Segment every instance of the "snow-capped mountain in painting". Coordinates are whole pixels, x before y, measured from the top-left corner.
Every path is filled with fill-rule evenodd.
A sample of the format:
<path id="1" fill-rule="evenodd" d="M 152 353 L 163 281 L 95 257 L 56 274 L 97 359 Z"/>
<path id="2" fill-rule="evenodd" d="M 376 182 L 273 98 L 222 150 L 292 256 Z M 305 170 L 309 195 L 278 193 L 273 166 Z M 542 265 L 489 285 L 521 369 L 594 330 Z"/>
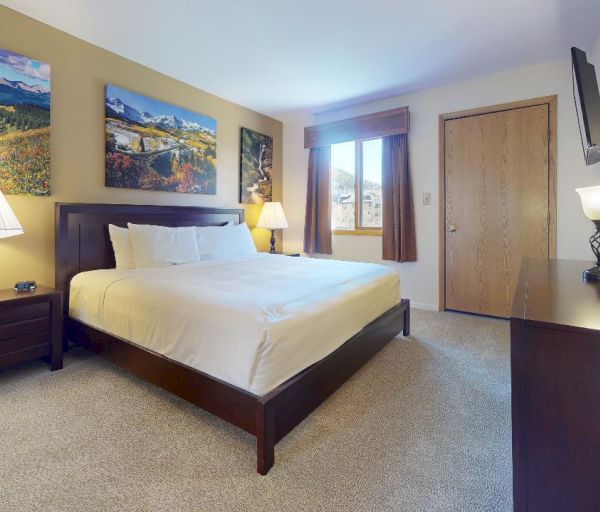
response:
<path id="1" fill-rule="evenodd" d="M 16 81 L 10 80 L 0 75 L 0 104 L 5 105 L 24 105 L 28 104 L 37 106 L 48 109 L 50 108 L 50 93 L 49 89 L 40 85 L 36 84 L 31 85 L 19 80 Z"/>
<path id="2" fill-rule="evenodd" d="M 164 114 L 154 115 L 146 110 L 141 112 L 135 108 L 123 102 L 120 98 L 106 96 L 106 109 L 107 115 L 112 115 L 136 123 L 147 125 L 154 125 L 165 128 L 170 128 L 179 129 L 185 131 L 203 131 L 211 134 L 211 127 L 203 126 L 200 123 L 183 119 L 173 114 Z"/>

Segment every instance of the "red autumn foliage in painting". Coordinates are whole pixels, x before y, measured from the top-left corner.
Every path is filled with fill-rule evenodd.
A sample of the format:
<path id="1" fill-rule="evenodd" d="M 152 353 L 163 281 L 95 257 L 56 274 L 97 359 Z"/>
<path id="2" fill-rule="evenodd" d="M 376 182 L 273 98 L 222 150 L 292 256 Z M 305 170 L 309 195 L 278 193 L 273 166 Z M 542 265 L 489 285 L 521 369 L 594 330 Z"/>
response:
<path id="1" fill-rule="evenodd" d="M 40 196 L 49 195 L 50 187 L 50 127 L 0 135 L 0 182 L 2 186 L 2 191 L 7 194 L 28 194 Z"/>

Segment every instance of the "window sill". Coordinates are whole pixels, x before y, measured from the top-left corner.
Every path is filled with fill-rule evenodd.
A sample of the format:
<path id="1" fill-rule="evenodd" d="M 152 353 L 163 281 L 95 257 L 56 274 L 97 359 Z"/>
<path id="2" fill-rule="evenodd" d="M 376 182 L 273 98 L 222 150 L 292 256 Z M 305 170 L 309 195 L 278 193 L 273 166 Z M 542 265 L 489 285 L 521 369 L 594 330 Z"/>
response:
<path id="1" fill-rule="evenodd" d="M 353 230 L 347 229 L 349 230 L 343 229 L 334 229 L 332 232 L 333 235 L 341 235 L 364 236 L 382 236 L 382 229 L 373 228 L 371 229 L 357 229 Z"/>

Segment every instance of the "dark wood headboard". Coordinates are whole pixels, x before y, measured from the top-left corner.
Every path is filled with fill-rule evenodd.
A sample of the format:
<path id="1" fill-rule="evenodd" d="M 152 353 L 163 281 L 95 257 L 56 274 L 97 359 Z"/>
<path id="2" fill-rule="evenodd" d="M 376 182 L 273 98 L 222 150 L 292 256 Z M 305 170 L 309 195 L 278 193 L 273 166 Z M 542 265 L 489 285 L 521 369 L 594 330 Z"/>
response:
<path id="1" fill-rule="evenodd" d="M 56 231 L 55 236 L 55 287 L 63 291 L 65 312 L 68 312 L 70 280 L 79 272 L 115 267 L 115 261 L 108 231 L 108 224 L 126 227 L 128 222 L 139 224 L 149 224 L 173 227 L 223 225 L 230 221 L 236 224 L 244 222 L 244 210 L 194 207 L 115 204 L 90 204 L 56 203 L 55 208 Z"/>

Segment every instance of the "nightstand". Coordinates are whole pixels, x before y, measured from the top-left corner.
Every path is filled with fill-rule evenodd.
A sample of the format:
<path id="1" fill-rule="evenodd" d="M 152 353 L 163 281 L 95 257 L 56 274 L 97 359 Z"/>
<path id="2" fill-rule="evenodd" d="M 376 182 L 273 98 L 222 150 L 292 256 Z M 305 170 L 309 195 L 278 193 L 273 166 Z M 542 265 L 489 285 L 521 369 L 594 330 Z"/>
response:
<path id="1" fill-rule="evenodd" d="M 42 357 L 49 361 L 52 371 L 61 369 L 63 365 L 62 320 L 62 292 L 46 287 L 39 286 L 34 292 L 16 292 L 12 290 L 0 290 L 0 369 L 22 362 Z"/>

